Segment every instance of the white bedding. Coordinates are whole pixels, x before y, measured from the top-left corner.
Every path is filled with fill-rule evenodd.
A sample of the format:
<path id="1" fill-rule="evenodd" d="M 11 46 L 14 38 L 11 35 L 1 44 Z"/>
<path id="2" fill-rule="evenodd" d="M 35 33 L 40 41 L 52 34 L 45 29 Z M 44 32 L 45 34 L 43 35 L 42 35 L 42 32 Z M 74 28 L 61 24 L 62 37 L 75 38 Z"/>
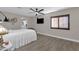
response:
<path id="1" fill-rule="evenodd" d="M 37 36 L 35 31 L 30 29 L 21 29 L 19 30 L 9 30 L 9 33 L 6 35 L 4 35 L 4 39 L 6 40 L 10 40 L 13 46 L 12 49 L 13 50 L 16 48 L 18 48 L 27 44 L 33 41 L 37 40 Z"/>

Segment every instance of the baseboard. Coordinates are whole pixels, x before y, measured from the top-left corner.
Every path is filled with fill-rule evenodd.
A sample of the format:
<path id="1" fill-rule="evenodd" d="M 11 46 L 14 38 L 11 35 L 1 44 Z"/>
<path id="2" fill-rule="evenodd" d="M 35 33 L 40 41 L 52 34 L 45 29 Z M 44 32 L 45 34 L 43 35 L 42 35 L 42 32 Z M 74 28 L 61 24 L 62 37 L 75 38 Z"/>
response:
<path id="1" fill-rule="evenodd" d="M 39 34 L 46 35 L 47 36 L 54 37 L 62 39 L 71 41 L 75 42 L 79 42 L 79 40 L 75 39 L 72 39 L 63 37 L 52 35 L 44 33 L 36 32 Z"/>

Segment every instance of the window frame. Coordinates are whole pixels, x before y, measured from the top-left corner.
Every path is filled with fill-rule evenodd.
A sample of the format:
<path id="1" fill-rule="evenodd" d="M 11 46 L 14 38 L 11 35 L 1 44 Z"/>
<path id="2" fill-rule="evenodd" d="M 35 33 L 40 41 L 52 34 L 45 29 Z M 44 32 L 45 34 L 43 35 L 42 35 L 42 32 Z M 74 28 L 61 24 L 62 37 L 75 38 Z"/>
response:
<path id="1" fill-rule="evenodd" d="M 61 29 L 66 30 L 70 30 L 70 14 L 65 14 L 65 15 L 53 16 L 51 17 L 50 22 L 50 28 L 53 29 Z M 66 17 L 67 15 L 68 19 L 68 28 L 63 28 L 59 27 L 59 18 L 62 17 Z M 58 18 L 58 27 L 57 28 L 53 27 L 52 26 L 52 18 Z"/>

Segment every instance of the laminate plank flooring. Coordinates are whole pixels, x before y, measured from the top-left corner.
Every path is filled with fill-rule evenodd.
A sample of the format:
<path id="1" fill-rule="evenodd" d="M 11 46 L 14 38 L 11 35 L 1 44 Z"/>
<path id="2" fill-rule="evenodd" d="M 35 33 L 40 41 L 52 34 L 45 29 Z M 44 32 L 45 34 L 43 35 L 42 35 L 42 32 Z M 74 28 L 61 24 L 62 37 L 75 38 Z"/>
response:
<path id="1" fill-rule="evenodd" d="M 15 51 L 79 51 L 79 43 L 78 42 L 74 42 L 66 40 L 53 37 L 46 36 L 38 34 L 37 36 L 38 38 L 37 37 L 38 40 L 32 42 L 22 47 L 16 49 Z"/>

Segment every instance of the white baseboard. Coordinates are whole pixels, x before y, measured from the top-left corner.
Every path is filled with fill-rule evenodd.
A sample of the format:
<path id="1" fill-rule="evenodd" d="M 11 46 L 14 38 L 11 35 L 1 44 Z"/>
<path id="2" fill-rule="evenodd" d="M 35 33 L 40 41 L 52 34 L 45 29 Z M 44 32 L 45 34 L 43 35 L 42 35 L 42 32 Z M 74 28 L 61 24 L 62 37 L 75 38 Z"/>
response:
<path id="1" fill-rule="evenodd" d="M 54 37 L 62 39 L 71 41 L 75 42 L 79 42 L 79 40 L 75 39 L 72 39 L 63 37 L 52 35 L 44 33 L 36 32 L 39 34 L 46 35 L 47 36 Z"/>

